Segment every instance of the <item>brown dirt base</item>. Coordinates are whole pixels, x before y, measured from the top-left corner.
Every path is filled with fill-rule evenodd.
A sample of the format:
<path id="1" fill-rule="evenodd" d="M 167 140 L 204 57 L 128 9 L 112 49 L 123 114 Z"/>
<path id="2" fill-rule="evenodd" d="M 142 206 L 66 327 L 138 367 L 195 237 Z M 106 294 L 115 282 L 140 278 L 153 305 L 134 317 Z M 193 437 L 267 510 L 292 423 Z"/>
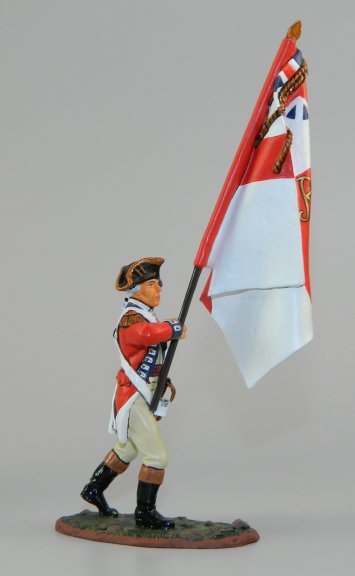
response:
<path id="1" fill-rule="evenodd" d="M 136 527 L 133 514 L 120 514 L 118 518 L 109 518 L 90 511 L 85 510 L 79 514 L 62 517 L 56 521 L 55 529 L 62 534 L 96 541 L 134 546 L 160 548 L 209 549 L 238 547 L 259 541 L 259 534 L 245 522 L 241 520 L 237 520 L 231 524 L 190 520 L 184 517 L 174 518 L 176 528 L 172 530 L 153 530 Z"/>

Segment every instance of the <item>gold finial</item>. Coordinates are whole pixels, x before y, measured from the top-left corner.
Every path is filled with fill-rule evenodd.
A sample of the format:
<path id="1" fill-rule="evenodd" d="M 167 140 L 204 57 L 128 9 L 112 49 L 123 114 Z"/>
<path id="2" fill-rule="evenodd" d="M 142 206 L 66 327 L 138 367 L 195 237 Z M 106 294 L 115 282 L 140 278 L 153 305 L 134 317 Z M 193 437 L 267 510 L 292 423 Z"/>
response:
<path id="1" fill-rule="evenodd" d="M 300 36 L 302 31 L 302 22 L 299 20 L 297 20 L 288 30 L 287 34 L 287 38 L 290 38 L 295 40 L 299 39 Z"/>

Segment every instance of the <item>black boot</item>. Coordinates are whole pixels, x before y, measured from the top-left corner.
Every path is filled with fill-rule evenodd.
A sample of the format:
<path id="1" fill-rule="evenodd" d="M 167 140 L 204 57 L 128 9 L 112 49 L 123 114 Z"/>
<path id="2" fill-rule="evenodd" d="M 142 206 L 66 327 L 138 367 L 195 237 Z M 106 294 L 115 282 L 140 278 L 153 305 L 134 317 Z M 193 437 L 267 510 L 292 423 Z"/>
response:
<path id="1" fill-rule="evenodd" d="M 103 494 L 103 492 L 110 484 L 117 475 L 116 473 L 103 462 L 102 462 L 95 471 L 90 479 L 90 481 L 83 489 L 80 496 L 87 502 L 97 507 L 100 514 L 105 516 L 118 517 L 118 512 L 115 508 L 110 508 Z"/>
<path id="2" fill-rule="evenodd" d="M 157 493 L 160 485 L 155 484 L 151 484 L 140 481 L 139 480 L 137 492 L 137 505 L 135 513 L 136 526 L 154 529 L 172 529 L 175 527 L 175 523 L 171 519 L 163 517 L 155 508 Z"/>

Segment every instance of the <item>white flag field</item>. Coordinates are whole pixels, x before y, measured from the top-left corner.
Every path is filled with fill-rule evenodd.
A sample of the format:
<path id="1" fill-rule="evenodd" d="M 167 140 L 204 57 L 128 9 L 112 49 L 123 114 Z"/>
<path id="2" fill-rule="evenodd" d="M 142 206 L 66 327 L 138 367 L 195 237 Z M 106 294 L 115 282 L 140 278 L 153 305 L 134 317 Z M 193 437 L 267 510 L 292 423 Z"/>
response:
<path id="1" fill-rule="evenodd" d="M 199 268 L 207 267 L 212 271 L 200 298 L 222 330 L 246 384 L 250 388 L 275 366 L 308 343 L 313 338 L 308 253 L 311 186 L 309 131 L 309 119 L 306 86 L 307 66 L 296 44 L 300 31 L 300 22 L 289 29 L 287 37 L 282 41 L 228 174 L 195 259 L 195 265 Z"/>

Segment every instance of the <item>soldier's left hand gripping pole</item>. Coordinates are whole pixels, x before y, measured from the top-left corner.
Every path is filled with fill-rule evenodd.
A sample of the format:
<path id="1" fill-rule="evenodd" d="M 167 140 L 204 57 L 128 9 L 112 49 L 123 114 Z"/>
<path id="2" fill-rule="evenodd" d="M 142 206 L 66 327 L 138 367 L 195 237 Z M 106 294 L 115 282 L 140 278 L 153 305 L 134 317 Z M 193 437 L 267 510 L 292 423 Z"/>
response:
<path id="1" fill-rule="evenodd" d="M 163 392 L 171 365 L 174 357 L 179 340 L 171 340 L 159 377 L 157 384 L 150 406 L 150 409 L 153 413 L 156 410 Z M 202 270 L 202 268 L 195 266 L 189 284 L 178 319 L 182 326 L 184 325 L 189 308 Z"/>

